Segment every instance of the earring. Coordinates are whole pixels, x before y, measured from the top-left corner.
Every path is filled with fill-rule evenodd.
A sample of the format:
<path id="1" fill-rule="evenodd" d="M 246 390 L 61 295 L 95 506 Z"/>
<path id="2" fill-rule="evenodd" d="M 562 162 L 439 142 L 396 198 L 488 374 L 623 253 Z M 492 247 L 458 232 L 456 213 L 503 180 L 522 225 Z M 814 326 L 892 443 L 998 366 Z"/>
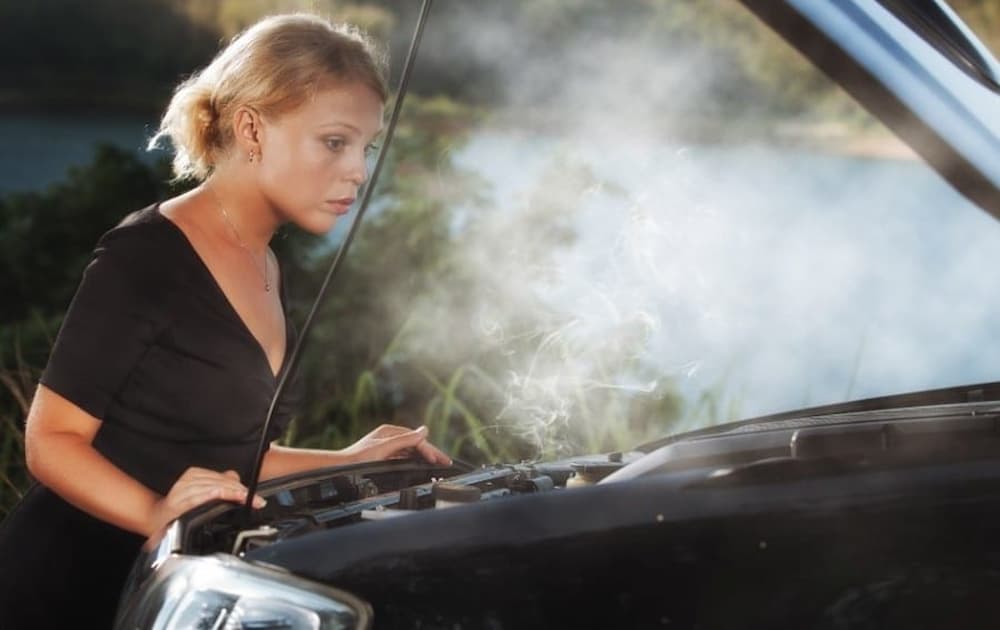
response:
<path id="1" fill-rule="evenodd" d="M 248 159 L 250 163 L 254 162 L 255 158 L 255 150 L 251 149 L 249 153 Z"/>

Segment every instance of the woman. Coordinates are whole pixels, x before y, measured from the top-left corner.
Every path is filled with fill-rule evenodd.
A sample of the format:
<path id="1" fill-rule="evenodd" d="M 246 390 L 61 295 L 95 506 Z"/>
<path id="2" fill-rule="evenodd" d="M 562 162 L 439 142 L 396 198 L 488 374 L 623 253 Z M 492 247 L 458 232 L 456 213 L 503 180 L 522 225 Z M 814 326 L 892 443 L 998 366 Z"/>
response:
<path id="1" fill-rule="evenodd" d="M 61 627 L 110 628 L 121 585 L 144 540 L 185 511 L 211 500 L 243 502 L 260 429 L 295 334 L 286 320 L 278 262 L 267 245 L 278 226 L 290 222 L 314 234 L 326 233 L 348 210 L 366 177 L 366 150 L 381 129 L 386 90 L 381 59 L 365 35 L 310 15 L 268 17 L 239 36 L 204 69 L 177 88 L 155 139 L 168 137 L 174 145 L 176 176 L 201 180 L 200 187 L 134 213 L 100 240 L 61 329 L 30 409 L 26 432 L 27 466 L 38 481 L 0 529 L 0 629 Z M 303 450 L 271 445 L 263 462 L 262 479 L 319 467 L 399 456 L 414 450 L 435 464 L 450 464 L 448 457 L 426 441 L 426 430 L 384 425 L 342 451 Z M 287 397 L 280 404 L 269 440 L 276 439 L 289 421 L 294 401 Z"/>

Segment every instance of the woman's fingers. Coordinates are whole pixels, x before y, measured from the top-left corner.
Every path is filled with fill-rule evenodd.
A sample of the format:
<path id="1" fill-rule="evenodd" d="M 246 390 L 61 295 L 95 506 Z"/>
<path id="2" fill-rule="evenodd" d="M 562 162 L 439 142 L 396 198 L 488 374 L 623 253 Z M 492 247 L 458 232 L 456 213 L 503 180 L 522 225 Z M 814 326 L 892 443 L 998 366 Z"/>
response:
<path id="1" fill-rule="evenodd" d="M 154 504 L 150 518 L 151 529 L 155 532 L 186 512 L 210 501 L 219 500 L 241 503 L 246 501 L 248 490 L 239 480 L 239 475 L 231 470 L 220 472 L 194 467 L 190 467 L 176 480 L 167 495 Z M 263 508 L 267 501 L 256 494 L 252 505 L 257 508 Z"/>
<path id="2" fill-rule="evenodd" d="M 211 500 L 222 500 L 240 503 L 245 502 L 248 490 L 239 480 L 238 474 L 234 471 L 226 471 L 222 473 L 192 467 L 187 470 L 172 487 L 166 499 L 172 504 L 180 507 L 185 511 Z M 267 502 L 257 494 L 254 499 L 254 507 L 263 507 Z"/>
<path id="3" fill-rule="evenodd" d="M 452 465 L 452 460 L 446 454 L 426 440 L 425 440 L 417 444 L 416 448 L 425 459 L 431 464 L 444 465 Z"/>
<path id="4" fill-rule="evenodd" d="M 425 426 L 411 431 L 408 430 L 388 437 L 379 438 L 372 449 L 372 457 L 375 459 L 385 459 L 390 457 L 399 452 L 416 447 L 421 441 L 425 439 L 427 431 Z"/>
<path id="5" fill-rule="evenodd" d="M 168 501 L 171 506 L 172 517 L 176 517 L 192 509 L 210 501 L 219 500 L 241 504 L 245 502 L 247 491 L 217 486 L 196 486 L 187 488 L 180 495 L 168 497 Z M 262 508 L 267 502 L 257 494 L 252 505 L 256 508 Z"/>
<path id="6" fill-rule="evenodd" d="M 426 426 L 421 426 L 414 432 L 419 432 L 421 439 L 413 446 L 430 464 L 447 465 L 451 465 L 453 460 L 426 439 L 428 431 Z"/>
<path id="7" fill-rule="evenodd" d="M 219 485 L 225 487 L 240 489 L 245 489 L 245 487 L 240 481 L 238 473 L 233 470 L 228 470 L 221 473 L 220 472 L 194 467 L 189 467 L 181 476 L 176 483 L 182 484 L 205 483 Z"/>
<path id="8" fill-rule="evenodd" d="M 195 484 L 183 484 L 171 490 L 167 497 L 168 503 L 185 511 L 208 501 L 217 499 L 230 500 L 245 496 L 245 491 L 212 484 L 199 483 Z"/>
<path id="9" fill-rule="evenodd" d="M 422 426 L 415 430 L 409 430 L 389 425 L 394 431 L 394 436 L 382 438 L 382 443 L 376 448 L 385 449 L 378 453 L 372 453 L 378 458 L 395 459 L 409 457 L 415 449 L 427 461 L 432 464 L 443 465 L 451 465 L 452 461 L 446 454 L 426 440 L 427 434 L 427 428 Z"/>

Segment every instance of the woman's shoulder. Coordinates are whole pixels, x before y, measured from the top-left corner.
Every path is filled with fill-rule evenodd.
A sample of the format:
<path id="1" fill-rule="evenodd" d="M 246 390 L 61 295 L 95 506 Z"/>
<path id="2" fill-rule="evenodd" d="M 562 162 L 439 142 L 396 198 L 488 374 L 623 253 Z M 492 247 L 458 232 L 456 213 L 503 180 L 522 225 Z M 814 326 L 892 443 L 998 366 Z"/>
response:
<path id="1" fill-rule="evenodd" d="M 179 239 L 170 221 L 159 212 L 159 204 L 155 203 L 128 214 L 115 226 L 104 233 L 95 246 L 85 275 L 104 269 L 123 279 L 131 279 L 130 284 L 158 283 L 163 287 L 163 283 L 186 283 L 189 267 L 183 239 Z"/>
<path id="2" fill-rule="evenodd" d="M 165 267 L 164 263 L 172 263 L 168 266 L 176 267 L 178 262 L 185 259 L 185 242 L 183 238 L 178 238 L 177 228 L 159 211 L 159 203 L 155 203 L 130 213 L 115 226 L 104 233 L 97 242 L 94 251 L 94 257 L 104 256 L 136 263 L 156 263 L 156 267 Z"/>
<path id="3" fill-rule="evenodd" d="M 113 245 L 121 248 L 132 247 L 138 248 L 154 246 L 168 246 L 171 240 L 167 238 L 169 225 L 168 221 L 159 211 L 157 202 L 128 214 L 116 225 L 104 233 L 98 241 L 96 249 Z"/>

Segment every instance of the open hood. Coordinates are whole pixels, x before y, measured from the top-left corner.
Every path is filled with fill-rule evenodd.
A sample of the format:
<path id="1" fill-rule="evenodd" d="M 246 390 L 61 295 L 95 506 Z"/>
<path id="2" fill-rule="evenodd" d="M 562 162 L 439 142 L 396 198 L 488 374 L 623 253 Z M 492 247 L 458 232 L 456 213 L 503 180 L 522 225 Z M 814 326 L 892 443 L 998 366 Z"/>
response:
<path id="1" fill-rule="evenodd" d="M 1000 219 L 1000 64 L 948 7 L 938 0 L 740 0 L 746 6 L 846 90 L 906 142 L 960 192 L 995 217 Z"/>

